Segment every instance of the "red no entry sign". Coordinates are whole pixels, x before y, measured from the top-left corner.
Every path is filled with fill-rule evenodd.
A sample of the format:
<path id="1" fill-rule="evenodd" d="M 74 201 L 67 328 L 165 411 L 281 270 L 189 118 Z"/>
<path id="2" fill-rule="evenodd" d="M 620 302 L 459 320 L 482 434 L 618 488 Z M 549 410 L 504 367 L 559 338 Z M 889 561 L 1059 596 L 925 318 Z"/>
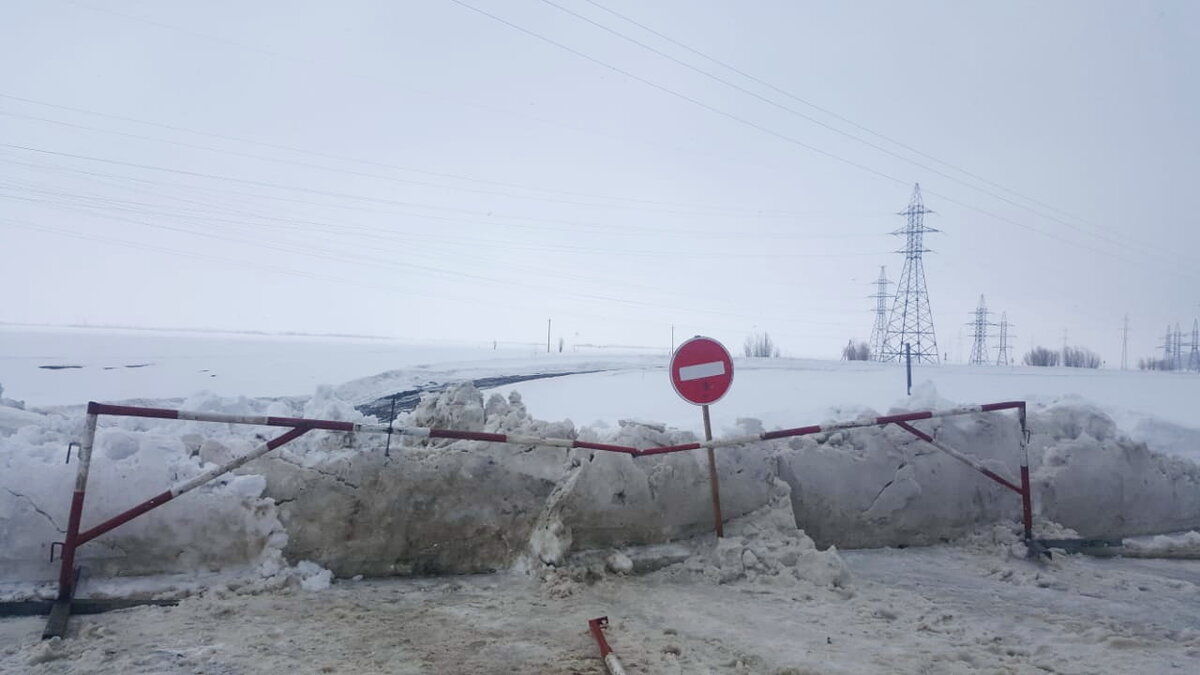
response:
<path id="1" fill-rule="evenodd" d="M 683 343 L 673 354 L 670 366 L 670 374 L 672 383 L 679 396 L 696 405 L 706 405 L 716 402 L 726 393 L 732 383 L 733 367 L 731 356 L 721 343 L 710 338 L 698 336 Z"/>

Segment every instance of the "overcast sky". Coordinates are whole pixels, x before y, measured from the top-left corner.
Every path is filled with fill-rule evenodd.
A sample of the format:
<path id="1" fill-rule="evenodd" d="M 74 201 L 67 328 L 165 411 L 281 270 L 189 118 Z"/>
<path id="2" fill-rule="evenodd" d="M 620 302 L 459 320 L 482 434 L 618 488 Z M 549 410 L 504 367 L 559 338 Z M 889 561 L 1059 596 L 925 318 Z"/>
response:
<path id="1" fill-rule="evenodd" d="M 971 353 L 969 319 L 982 293 L 995 313 L 1007 312 L 1018 357 L 1033 344 L 1081 344 L 1119 365 L 1123 316 L 1130 315 L 1130 361 L 1153 354 L 1169 323 L 1189 330 L 1200 309 L 1200 237 L 1194 197 L 1200 177 L 1200 4 L 1192 2 L 777 2 L 585 0 L 448 0 L 304 2 L 6 0 L 0 27 L 0 265 L 5 289 L 0 321 L 323 332 L 502 341 L 544 341 L 547 318 L 567 343 L 669 345 L 670 335 L 710 334 L 737 348 L 752 331 L 768 331 L 787 355 L 836 357 L 848 339 L 871 336 L 874 281 L 883 264 L 893 282 L 901 275 L 901 211 L 918 181 L 931 210 L 925 267 L 939 350 L 956 362 Z"/>

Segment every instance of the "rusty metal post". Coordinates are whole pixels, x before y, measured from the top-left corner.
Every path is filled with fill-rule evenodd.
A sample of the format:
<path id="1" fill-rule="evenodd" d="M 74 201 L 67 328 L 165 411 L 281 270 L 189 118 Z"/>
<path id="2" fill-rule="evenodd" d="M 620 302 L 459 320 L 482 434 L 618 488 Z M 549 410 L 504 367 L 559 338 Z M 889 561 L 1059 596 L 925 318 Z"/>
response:
<path id="1" fill-rule="evenodd" d="M 589 628 L 599 647 L 602 658 L 609 675 L 626 675 L 626 672 L 618 658 L 609 645 L 604 635 L 603 630 L 608 624 L 608 618 L 606 616 L 593 619 L 588 621 Z"/>
<path id="2" fill-rule="evenodd" d="M 84 435 L 77 454 L 79 465 L 70 507 L 68 525 L 62 547 L 58 595 L 43 633 L 43 639 L 54 637 L 62 637 L 65 633 L 75 589 L 77 577 L 75 566 L 76 550 L 80 542 L 79 537 L 84 501 L 90 466 L 90 461 L 95 439 L 98 419 L 98 414 L 93 404 L 89 404 L 86 418 Z"/>
<path id="3" fill-rule="evenodd" d="M 707 455 L 716 534 L 719 538 L 723 538 L 723 518 L 721 510 L 719 487 L 719 480 L 716 466 L 714 449 L 710 446 L 707 450 Z M 705 436 L 705 441 L 712 441 L 713 439 L 708 405 L 702 405 Z"/>
<path id="4" fill-rule="evenodd" d="M 1026 544 L 1030 544 L 1033 540 L 1032 523 L 1032 491 L 1029 470 L 1028 447 L 1030 439 L 1027 422 L 1027 407 L 1023 401 L 1018 410 L 1021 432 L 1020 442 L 1021 450 L 1021 463 L 1020 470 L 1022 498 L 1024 536 Z"/>

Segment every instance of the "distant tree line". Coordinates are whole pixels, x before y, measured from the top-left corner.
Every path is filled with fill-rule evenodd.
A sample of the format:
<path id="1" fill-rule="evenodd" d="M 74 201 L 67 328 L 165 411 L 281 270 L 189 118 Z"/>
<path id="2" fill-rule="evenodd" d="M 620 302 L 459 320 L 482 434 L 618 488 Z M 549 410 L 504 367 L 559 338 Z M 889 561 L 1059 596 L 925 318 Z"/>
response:
<path id="1" fill-rule="evenodd" d="M 1023 356 L 1023 364 L 1031 366 L 1052 367 L 1061 364 L 1068 367 L 1085 368 L 1099 368 L 1102 362 L 1098 354 L 1085 347 L 1066 347 L 1061 350 L 1052 350 L 1041 346 L 1033 348 Z"/>
<path id="2" fill-rule="evenodd" d="M 760 333 L 756 333 L 746 338 L 744 345 L 744 355 L 748 357 L 780 357 L 780 352 L 778 347 L 766 332 Z"/>
<path id="3" fill-rule="evenodd" d="M 1068 367 L 1085 368 L 1099 368 L 1102 362 L 1100 356 L 1096 353 L 1084 347 L 1068 347 L 1063 350 L 1063 355 L 1064 365 Z"/>
<path id="4" fill-rule="evenodd" d="M 1025 354 L 1023 358 L 1023 364 L 1030 366 L 1052 367 L 1059 365 L 1060 357 L 1060 353 L 1056 350 L 1051 350 L 1040 346 L 1034 348 Z"/>
<path id="5" fill-rule="evenodd" d="M 865 342 L 860 341 L 856 343 L 852 338 L 842 350 L 842 359 L 849 361 L 866 361 L 871 359 L 870 346 Z"/>
<path id="6" fill-rule="evenodd" d="M 1138 368 L 1142 370 L 1161 371 L 1171 371 L 1178 370 L 1177 364 L 1174 359 L 1160 358 L 1143 358 L 1138 360 Z"/>

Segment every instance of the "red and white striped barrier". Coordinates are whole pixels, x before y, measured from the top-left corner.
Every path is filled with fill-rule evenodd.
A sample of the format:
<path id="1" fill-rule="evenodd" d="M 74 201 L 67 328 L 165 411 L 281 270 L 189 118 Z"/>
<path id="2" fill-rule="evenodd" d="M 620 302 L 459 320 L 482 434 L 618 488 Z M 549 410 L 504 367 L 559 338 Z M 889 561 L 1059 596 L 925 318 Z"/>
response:
<path id="1" fill-rule="evenodd" d="M 365 424 L 341 421 L 284 417 L 239 415 L 104 404 L 93 402 L 88 403 L 85 431 L 78 454 L 79 467 L 71 502 L 68 526 L 62 546 L 58 599 L 43 637 L 63 636 L 75 584 L 74 554 L 79 546 L 185 493 L 211 481 L 313 430 L 323 430 L 352 433 L 384 433 L 420 438 L 477 441 L 520 445 L 586 449 L 627 454 L 634 458 L 703 449 L 711 449 L 856 428 L 894 424 L 978 471 L 990 479 L 1022 496 L 1025 541 L 1032 541 L 1032 511 L 1027 452 L 1021 453 L 1020 486 L 996 474 L 971 457 L 949 447 L 911 425 L 913 421 L 1013 409 L 1018 410 L 1022 433 L 1022 451 L 1026 440 L 1026 404 L 1020 400 L 932 411 L 916 412 L 766 432 L 758 434 L 644 449 L 561 438 L 545 438 L 495 433 L 418 427 L 397 427 L 392 424 Z M 85 531 L 80 531 L 84 500 L 99 415 L 107 415 L 281 427 L 290 429 L 245 455 L 231 460 L 167 490 Z"/>

